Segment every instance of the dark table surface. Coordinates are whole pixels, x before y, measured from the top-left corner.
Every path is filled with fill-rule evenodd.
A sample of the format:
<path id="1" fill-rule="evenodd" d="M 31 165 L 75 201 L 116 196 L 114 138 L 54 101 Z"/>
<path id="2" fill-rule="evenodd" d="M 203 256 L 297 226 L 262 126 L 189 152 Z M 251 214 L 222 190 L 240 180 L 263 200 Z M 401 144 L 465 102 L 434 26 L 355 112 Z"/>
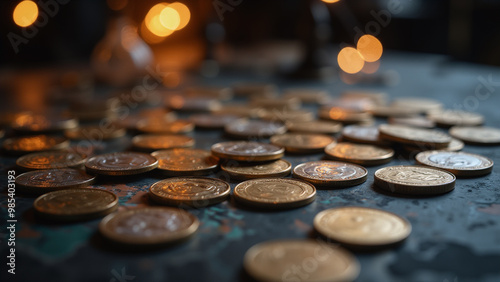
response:
<path id="1" fill-rule="evenodd" d="M 328 208 L 346 206 L 371 207 L 393 212 L 408 219 L 414 227 L 410 236 L 400 247 L 373 253 L 355 253 L 361 265 L 361 271 L 357 281 L 500 281 L 500 153 L 500 146 L 465 146 L 463 151 L 484 155 L 494 160 L 496 164 L 491 174 L 478 178 L 458 179 L 453 192 L 433 197 L 405 197 L 384 193 L 373 187 L 373 175 L 378 168 L 391 165 L 413 164 L 414 160 L 400 155 L 388 164 L 368 168 L 368 181 L 355 187 L 337 190 L 318 190 L 316 199 L 312 204 L 292 210 L 266 211 L 245 208 L 236 204 L 231 200 L 209 207 L 189 210 L 201 220 L 201 225 L 196 235 L 189 241 L 169 248 L 140 252 L 130 252 L 109 248 L 97 232 L 98 219 L 81 223 L 61 224 L 41 222 L 35 218 L 32 209 L 33 198 L 16 194 L 16 275 L 7 274 L 6 219 L 1 222 L 2 239 L 1 244 L 2 264 L 1 281 L 235 281 L 248 279 L 242 268 L 242 259 L 247 249 L 257 243 L 273 239 L 298 238 L 317 238 L 312 226 L 313 218 L 318 212 Z M 399 82 L 390 86 L 378 84 L 348 85 L 338 80 L 328 84 L 287 80 L 282 78 L 229 73 L 210 79 L 191 76 L 188 84 L 229 85 L 236 81 L 256 81 L 276 83 L 281 89 L 296 86 L 323 88 L 336 97 L 343 91 L 359 89 L 387 92 L 391 98 L 409 96 L 429 97 L 442 101 L 447 108 L 471 110 L 482 113 L 486 118 L 486 125 L 500 127 L 500 69 L 449 61 L 446 57 L 439 56 L 393 53 L 384 56 L 379 73 L 397 75 Z M 160 179 L 153 174 L 142 176 L 98 181 L 93 187 L 109 190 L 119 195 L 121 209 L 150 205 L 147 195 L 149 186 Z M 227 139 L 218 131 L 196 131 L 192 135 L 196 140 L 196 148 L 209 149 L 212 144 Z M 118 151 L 127 149 L 130 144 L 129 137 L 100 144 L 99 151 Z M 6 188 L 8 170 L 14 169 L 16 157 L 2 156 L 0 181 Z M 322 159 L 323 154 L 285 156 L 294 166 L 303 162 Z M 5 188 L 1 196 L 1 211 L 5 218 L 7 204 Z M 231 182 L 232 189 L 238 183 Z M 4 101 L 17 99 L 10 97 Z"/>

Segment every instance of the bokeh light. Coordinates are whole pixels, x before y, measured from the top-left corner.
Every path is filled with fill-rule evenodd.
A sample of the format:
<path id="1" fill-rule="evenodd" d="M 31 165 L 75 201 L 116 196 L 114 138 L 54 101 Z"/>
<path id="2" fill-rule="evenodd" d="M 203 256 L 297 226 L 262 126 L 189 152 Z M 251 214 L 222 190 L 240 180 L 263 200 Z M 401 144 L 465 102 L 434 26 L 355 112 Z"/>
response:
<path id="1" fill-rule="evenodd" d="M 374 62 L 381 58 L 383 52 L 383 48 L 381 42 L 375 37 L 371 35 L 363 35 L 358 41 L 357 45 L 357 49 L 361 54 L 366 62 Z"/>
<path id="2" fill-rule="evenodd" d="M 180 23 L 180 16 L 178 12 L 170 6 L 166 6 L 161 12 L 159 16 L 159 19 L 164 28 L 174 31 L 179 27 Z"/>
<path id="3" fill-rule="evenodd" d="M 174 2 L 167 7 L 169 7 L 177 11 L 177 12 L 180 17 L 180 22 L 176 30 L 179 30 L 183 28 L 189 23 L 191 15 L 190 12 L 189 8 L 185 5 L 179 2 Z"/>
<path id="4" fill-rule="evenodd" d="M 13 14 L 13 19 L 16 24 L 21 27 L 26 27 L 32 25 L 36 20 L 38 16 L 38 7 L 36 3 L 32 1 L 21 1 L 15 8 Z"/>
<path id="5" fill-rule="evenodd" d="M 339 0 L 322 0 L 323 2 L 328 3 L 335 3 L 341 1 Z"/>
<path id="6" fill-rule="evenodd" d="M 358 72 L 363 68 L 364 64 L 364 60 L 361 54 L 355 48 L 351 47 L 344 47 L 339 53 L 337 59 L 339 66 L 344 72 L 353 74 Z"/>
<path id="7" fill-rule="evenodd" d="M 189 23 L 191 15 L 188 7 L 181 3 L 177 2 L 170 4 L 164 2 L 155 5 L 148 11 L 141 26 L 141 36 L 149 43 L 158 43 L 175 31 L 184 28 Z"/>

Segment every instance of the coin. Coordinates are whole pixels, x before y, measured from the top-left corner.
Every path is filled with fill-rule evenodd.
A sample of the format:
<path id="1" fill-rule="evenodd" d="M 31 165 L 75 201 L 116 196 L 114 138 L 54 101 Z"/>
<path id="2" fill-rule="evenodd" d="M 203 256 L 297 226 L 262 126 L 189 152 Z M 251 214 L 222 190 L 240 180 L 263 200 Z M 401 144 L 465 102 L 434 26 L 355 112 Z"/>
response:
<path id="1" fill-rule="evenodd" d="M 135 130 L 137 127 L 137 123 L 143 120 L 149 120 L 147 119 L 156 120 L 163 120 L 166 122 L 171 122 L 176 120 L 177 116 L 175 112 L 170 112 L 163 108 L 152 108 L 148 109 L 145 109 L 135 114 L 124 117 L 120 119 L 116 120 L 116 124 L 121 127 L 131 130 Z M 146 123 L 148 122 L 143 122 Z"/>
<path id="2" fill-rule="evenodd" d="M 213 114 L 196 114 L 189 116 L 189 120 L 194 123 L 196 127 L 204 129 L 219 129 L 223 128 L 227 124 L 237 120 L 239 117 L 235 115 L 231 115 L 219 114 L 221 115 Z"/>
<path id="3" fill-rule="evenodd" d="M 323 104 L 327 102 L 329 98 L 328 92 L 320 89 L 306 88 L 288 88 L 290 89 L 285 89 L 282 97 L 286 99 L 291 98 L 298 98 L 302 103 L 313 104 Z"/>
<path id="4" fill-rule="evenodd" d="M 197 96 L 195 97 L 189 97 L 178 95 L 171 95 L 166 97 L 165 102 L 166 107 L 172 110 L 178 111 L 199 112 L 204 112 L 213 111 L 221 108 L 221 103 L 216 99 Z"/>
<path id="5" fill-rule="evenodd" d="M 268 241 L 254 245 L 245 253 L 243 265 L 247 273 L 255 279 L 259 281 L 351 281 L 356 279 L 359 274 L 360 268 L 359 263 L 353 255 L 339 247 L 319 241 L 309 240 L 292 240 L 282 240 Z"/>
<path id="6" fill-rule="evenodd" d="M 233 96 L 233 92 L 231 88 L 227 87 L 209 86 L 195 86 L 184 89 L 184 94 L 189 97 L 202 97 L 220 100 L 221 101 L 231 100 Z"/>
<path id="7" fill-rule="evenodd" d="M 379 131 L 380 137 L 384 140 L 392 141 L 405 144 L 416 146 L 422 146 L 428 145 L 433 146 L 437 149 L 446 148 L 451 141 L 451 137 L 447 134 L 436 130 L 416 128 L 405 126 L 399 125 L 395 125 L 383 124 L 379 126 Z"/>
<path id="8" fill-rule="evenodd" d="M 289 121 L 293 122 L 294 121 L 311 121 L 314 119 L 314 115 L 312 112 L 304 110 L 271 110 L 263 109 L 258 112 L 258 117 L 264 120 L 285 122 Z"/>
<path id="9" fill-rule="evenodd" d="M 420 145 L 418 146 L 407 145 L 403 146 L 403 149 L 410 153 L 427 151 L 436 149 L 434 146 L 430 145 Z M 459 151 L 463 149 L 464 147 L 464 143 L 456 138 L 452 138 L 450 143 L 449 143 L 448 147 L 439 150 L 454 151 Z"/>
<path id="10" fill-rule="evenodd" d="M 186 205 L 198 208 L 219 203 L 225 200 L 229 196 L 230 190 L 229 184 L 221 180 L 212 178 L 190 177 L 175 177 L 156 182 L 150 187 L 149 192 L 150 198 L 156 202 L 161 204 L 172 205 Z"/>
<path id="11" fill-rule="evenodd" d="M 221 170 L 227 173 L 232 179 L 239 180 L 245 180 L 258 178 L 281 177 L 285 176 L 289 174 L 292 166 L 290 162 L 281 159 L 279 160 L 273 161 L 265 163 L 251 164 L 240 163 L 234 162 L 228 162 L 221 164 Z"/>
<path id="12" fill-rule="evenodd" d="M 364 111 L 352 110 L 336 107 L 325 107 L 320 109 L 319 114 L 319 118 L 327 120 L 331 120 L 343 123 L 344 124 L 367 123 L 372 122 L 374 117 L 369 113 Z"/>
<path id="13" fill-rule="evenodd" d="M 339 132 L 342 128 L 342 124 L 338 122 L 330 121 L 318 121 L 314 120 L 314 121 L 299 122 L 295 121 L 290 122 L 286 122 L 286 124 L 288 131 L 295 132 L 307 133 L 326 134 L 334 134 Z"/>
<path id="14" fill-rule="evenodd" d="M 158 160 L 158 168 L 164 175 L 173 176 L 206 175 L 216 170 L 219 162 L 218 158 L 212 155 L 210 151 L 188 148 L 176 148 L 178 149 L 162 150 L 154 152 L 150 154 Z"/>
<path id="15" fill-rule="evenodd" d="M 222 158 L 231 159 L 239 161 L 251 161 L 255 162 L 262 161 L 267 161 L 280 159 L 284 154 L 284 148 L 270 144 L 256 142 L 240 141 L 235 142 L 223 142 L 215 144 L 211 147 L 212 154 L 218 157 Z"/>
<path id="16" fill-rule="evenodd" d="M 416 155 L 415 159 L 419 164 L 444 169 L 458 176 L 467 177 L 482 176 L 491 173 L 494 164 L 492 160 L 480 155 L 462 152 L 436 151 L 425 151 Z"/>
<path id="17" fill-rule="evenodd" d="M 124 245 L 141 246 L 154 246 L 174 243 L 186 239 L 195 233 L 199 226 L 199 220 L 192 214 L 182 209 L 167 207 L 147 207 L 145 208 L 138 208 L 117 212 L 107 216 L 99 223 L 99 230 L 102 235 L 108 239 Z"/>
<path id="18" fill-rule="evenodd" d="M 241 138 L 245 139 L 252 138 L 267 138 L 273 135 L 286 133 L 286 126 L 279 122 L 256 120 L 240 119 L 225 125 L 225 132 L 229 135 L 236 138 Z"/>
<path id="19" fill-rule="evenodd" d="M 368 173 L 366 169 L 358 165 L 341 162 L 331 161 L 312 161 L 297 165 L 293 170 L 293 176 L 305 180 L 318 186 L 337 188 L 354 186 L 362 183 L 366 181 Z"/>
<path id="20" fill-rule="evenodd" d="M 87 125 L 65 130 L 64 134 L 66 138 L 74 140 L 98 140 L 98 141 L 118 138 L 122 137 L 126 135 L 126 130 L 123 128 L 115 126 L 107 126 L 91 125 Z"/>
<path id="21" fill-rule="evenodd" d="M 213 111 L 214 114 L 219 115 L 232 115 L 242 117 L 247 117 L 252 118 L 257 117 L 258 113 L 261 109 L 257 107 L 252 107 L 246 104 L 236 103 L 227 103 L 222 106 L 222 108 Z"/>
<path id="22" fill-rule="evenodd" d="M 73 221 L 89 219 L 106 215 L 117 209 L 118 205 L 118 197 L 114 194 L 108 191 L 94 188 L 79 188 L 77 189 L 68 189 L 46 193 L 35 200 L 33 205 L 38 214 L 48 219 L 66 221 Z"/>
<path id="23" fill-rule="evenodd" d="M 119 176 L 122 175 L 131 175 L 143 173 L 155 169 L 158 165 L 158 160 L 150 155 L 142 153 L 130 152 L 119 152 L 117 153 L 109 153 L 95 156 L 87 160 L 85 166 L 88 172 L 101 175 Z"/>
<path id="24" fill-rule="evenodd" d="M 417 116 L 421 112 L 417 109 L 405 108 L 393 106 L 389 106 L 379 105 L 374 107 L 369 110 L 372 115 L 379 117 L 408 117 Z"/>
<path id="25" fill-rule="evenodd" d="M 435 123 L 425 117 L 419 116 L 414 116 L 410 117 L 390 117 L 388 120 L 389 124 L 403 125 L 408 126 L 414 127 L 431 129 L 435 127 Z"/>
<path id="26" fill-rule="evenodd" d="M 16 165 L 26 170 L 34 170 L 47 169 L 71 167 L 74 168 L 82 166 L 86 159 L 86 156 L 81 154 L 65 151 L 50 151 L 44 152 L 34 153 L 22 156 L 16 160 Z"/>
<path id="27" fill-rule="evenodd" d="M 287 152 L 294 153 L 314 153 L 323 151 L 325 147 L 333 142 L 336 142 L 334 138 L 327 135 L 318 134 L 300 133 L 287 133 L 285 134 L 272 136 L 270 140 L 272 144 L 279 146 L 284 147 Z"/>
<path id="28" fill-rule="evenodd" d="M 146 133 L 157 134 L 172 134 L 187 133 L 193 131 L 194 127 L 194 123 L 184 120 L 180 120 L 170 121 L 163 119 L 145 119 L 137 122 L 137 129 L 142 132 Z"/>
<path id="29" fill-rule="evenodd" d="M 42 135 L 35 135 L 37 136 L 15 137 L 6 139 L 2 144 L 2 148 L 6 153 L 16 155 L 20 155 L 29 153 L 46 151 L 53 150 L 59 150 L 69 148 L 70 141 L 62 137 Z"/>
<path id="30" fill-rule="evenodd" d="M 375 172 L 375 185 L 382 189 L 395 193 L 418 195 L 429 195 L 442 194 L 450 191 L 454 189 L 456 177 L 452 173 L 439 169 L 421 166 L 401 165 L 382 168 Z"/>
<path id="31" fill-rule="evenodd" d="M 387 148 L 370 145 L 358 144 L 351 143 L 345 142 L 340 143 L 328 145 L 325 149 L 326 155 L 331 158 L 340 161 L 349 162 L 363 165 L 370 166 L 378 165 L 390 162 L 394 154 L 394 150 Z"/>
<path id="32" fill-rule="evenodd" d="M 500 129 L 491 127 L 465 127 L 458 126 L 452 127 L 449 131 L 450 135 L 463 141 L 469 144 L 480 145 L 500 145 Z"/>
<path id="33" fill-rule="evenodd" d="M 442 110 L 443 104 L 436 100 L 427 98 L 413 97 L 405 97 L 403 98 L 399 98 L 393 101 L 392 105 L 390 106 L 397 107 L 404 109 L 416 110 L 421 113 L 425 113 Z"/>
<path id="34" fill-rule="evenodd" d="M 90 121 L 100 120 L 104 118 L 113 118 L 117 116 L 121 104 L 119 98 L 103 99 L 96 99 L 96 97 L 89 97 L 89 99 L 85 99 L 73 101 L 70 106 L 70 110 L 69 114 L 74 117 L 81 121 L 83 120 Z"/>
<path id="35" fill-rule="evenodd" d="M 236 201 L 250 206 L 269 208 L 292 208 L 306 205 L 314 201 L 316 194 L 316 190 L 314 186 L 308 183 L 299 180 L 278 178 L 259 178 L 245 181 L 239 184 L 234 188 L 233 195 Z"/>
<path id="36" fill-rule="evenodd" d="M 445 127 L 449 127 L 458 125 L 463 126 L 478 126 L 484 124 L 484 116 L 480 114 L 476 113 L 463 111 L 459 110 L 445 110 L 441 111 L 433 112 L 428 114 L 428 118 L 433 121 L 438 125 L 436 126 Z"/>
<path id="37" fill-rule="evenodd" d="M 194 146 L 195 140 L 191 137 L 183 135 L 165 134 L 158 135 L 156 134 L 144 134 L 142 135 L 138 135 L 132 138 L 132 144 L 135 149 L 143 151 L 153 151 L 165 149 L 180 148 L 185 148 Z"/>
<path id="38" fill-rule="evenodd" d="M 324 236 L 342 244 L 352 247 L 363 247 L 367 248 L 380 247 L 384 247 L 396 244 L 406 239 L 411 234 L 411 224 L 405 219 L 395 214 L 377 209 L 361 207 L 343 207 L 339 208 L 334 208 L 325 210 L 317 214 L 314 219 L 314 227 L 318 232 Z"/>
<path id="39" fill-rule="evenodd" d="M 388 145 L 389 143 L 380 139 L 378 127 L 374 126 L 349 125 L 348 125 L 343 128 L 342 133 L 342 140 L 347 141 L 358 143 L 378 145 Z"/>
<path id="40" fill-rule="evenodd" d="M 62 131 L 66 129 L 74 128 L 78 126 L 78 121 L 74 118 L 62 115 L 48 114 L 42 114 L 27 113 L 18 115 L 11 125 L 13 129 L 19 132 L 40 133 L 46 133 L 53 132 Z"/>
<path id="41" fill-rule="evenodd" d="M 270 110 L 280 111 L 279 110 L 283 111 L 290 110 L 297 110 L 301 107 L 301 103 L 299 99 L 297 98 L 290 98 L 286 99 L 282 97 L 277 97 L 275 98 L 253 98 L 250 103 L 250 107 L 251 106 L 267 109 Z"/>
<path id="42" fill-rule="evenodd" d="M 386 105 L 387 103 L 388 97 L 387 93 L 381 92 L 368 91 L 356 90 L 350 90 L 348 91 L 344 91 L 341 96 L 341 98 L 360 99 L 369 99 L 373 101 L 376 105 Z"/>
<path id="43" fill-rule="evenodd" d="M 80 170 L 69 168 L 57 168 L 59 169 L 38 170 L 27 172 L 19 175 L 15 181 L 19 191 L 29 194 L 42 194 L 53 191 L 71 188 L 79 188 L 87 186 L 95 182 L 95 176 L 90 175 Z"/>
<path id="44" fill-rule="evenodd" d="M 272 97 L 277 96 L 278 92 L 276 85 L 272 84 L 259 83 L 243 82 L 233 84 L 232 88 L 235 96 L 258 97 Z"/>

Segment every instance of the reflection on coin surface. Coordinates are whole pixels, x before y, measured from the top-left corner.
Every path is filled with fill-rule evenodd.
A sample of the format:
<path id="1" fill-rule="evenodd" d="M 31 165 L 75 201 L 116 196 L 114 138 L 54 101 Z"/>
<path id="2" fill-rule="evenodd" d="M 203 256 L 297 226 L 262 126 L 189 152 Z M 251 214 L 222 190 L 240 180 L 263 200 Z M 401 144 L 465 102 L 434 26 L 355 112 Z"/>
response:
<path id="1" fill-rule="evenodd" d="M 37 133 L 49 132 L 62 131 L 66 129 L 74 128 L 78 126 L 78 121 L 75 119 L 67 116 L 61 115 L 57 115 L 49 114 L 45 115 L 41 114 L 25 113 L 17 116 L 11 125 L 14 130 L 22 132 L 39 132 Z"/>
<path id="2" fill-rule="evenodd" d="M 378 127 L 374 126 L 347 125 L 342 131 L 342 139 L 345 141 L 367 144 L 381 145 L 388 142 L 380 141 Z"/>
<path id="3" fill-rule="evenodd" d="M 436 151 L 425 151 L 416 155 L 416 161 L 420 164 L 440 168 L 449 171 L 457 176 L 471 177 L 472 176 L 479 176 L 491 173 L 494 164 L 492 160 L 480 155 L 462 152 Z"/>
<path id="4" fill-rule="evenodd" d="M 50 151 L 46 152 L 42 152 L 29 154 L 18 158 L 15 164 L 24 169 L 29 170 L 49 169 L 58 168 L 73 167 L 77 167 L 81 166 L 85 162 L 86 156 L 72 152 L 64 151 Z"/>
<path id="5" fill-rule="evenodd" d="M 263 161 L 276 160 L 281 158 L 284 154 L 284 148 L 270 144 L 255 142 L 240 141 L 238 142 L 223 142 L 214 144 L 211 148 L 212 154 L 218 157 L 223 158 L 231 159 L 241 161 Z"/>
<path id="6" fill-rule="evenodd" d="M 338 122 L 330 121 L 312 121 L 300 122 L 294 121 L 292 122 L 287 122 L 286 125 L 289 131 L 294 132 L 310 133 L 325 134 L 334 134 L 339 132 L 342 128 L 342 124 Z"/>
<path id="7" fill-rule="evenodd" d="M 451 137 L 447 134 L 436 130 L 416 128 L 405 126 L 399 125 L 395 125 L 383 124 L 379 126 L 379 133 L 381 138 L 385 140 L 397 142 L 405 144 L 414 145 L 432 145 L 437 149 L 446 148 L 451 141 Z"/>
<path id="8" fill-rule="evenodd" d="M 193 123 L 188 121 L 182 120 L 169 121 L 165 119 L 147 119 L 137 122 L 137 129 L 142 132 L 154 134 L 172 134 L 187 133 L 193 131 L 194 127 Z"/>
<path id="9" fill-rule="evenodd" d="M 243 264 L 247 273 L 255 279 L 259 281 L 332 281 L 336 282 L 345 281 L 354 281 L 358 275 L 360 267 L 358 262 L 353 255 L 341 248 L 318 240 L 297 240 L 281 240 L 269 241 L 257 244 L 251 247 L 245 254 Z"/>
<path id="10" fill-rule="evenodd" d="M 158 169 L 163 173 L 171 176 L 204 175 L 208 174 L 216 169 L 220 160 L 211 154 L 211 152 L 206 150 L 186 148 L 177 148 L 179 149 L 162 150 L 153 152 L 151 155 L 158 160 Z"/>
<path id="11" fill-rule="evenodd" d="M 239 117 L 235 115 L 231 115 L 219 114 L 221 115 L 213 114 L 198 114 L 194 115 L 191 115 L 189 119 L 190 121 L 194 123 L 196 127 L 208 129 L 215 129 L 224 128 L 225 125 L 232 122 L 237 120 Z"/>
<path id="12" fill-rule="evenodd" d="M 142 173 L 155 169 L 158 165 L 157 159 L 148 154 L 132 152 L 120 152 L 116 153 L 109 153 L 95 156 L 87 160 L 85 164 L 87 171 L 96 174 L 117 176 L 118 175 L 130 175 Z"/>
<path id="13" fill-rule="evenodd" d="M 450 135 L 463 141 L 467 143 L 478 145 L 500 145 L 500 129 L 491 127 L 465 127 L 458 126 L 452 127 L 449 131 Z"/>
<path id="14" fill-rule="evenodd" d="M 18 176 L 15 182 L 19 189 L 20 190 L 26 193 L 35 194 L 41 194 L 53 191 L 71 188 L 78 188 L 87 186 L 95 182 L 95 177 L 88 174 L 83 171 L 69 168 L 61 168 L 59 169 L 37 170 L 24 173 Z"/>
<path id="15" fill-rule="evenodd" d="M 110 213 L 118 207 L 118 197 L 114 194 L 108 191 L 94 188 L 79 188 L 77 189 L 68 189 L 47 193 L 37 198 L 33 205 L 37 212 L 47 218 L 58 220 L 77 220 L 88 219 L 105 215 Z"/>
<path id="16" fill-rule="evenodd" d="M 454 189 L 456 177 L 452 173 L 439 169 L 421 166 L 401 165 L 382 168 L 375 172 L 375 180 L 374 184 L 380 188 L 395 193 L 421 195 L 427 195 L 442 194 L 450 191 Z"/>
<path id="17" fill-rule="evenodd" d="M 233 195 L 237 201 L 250 205 L 259 207 L 276 208 L 288 208 L 297 207 L 309 204 L 315 199 L 316 191 L 315 187 L 308 183 L 299 180 L 278 178 L 265 178 L 261 179 L 255 179 L 242 182 L 235 187 Z"/>
<path id="18" fill-rule="evenodd" d="M 343 124 L 364 123 L 370 123 L 373 119 L 371 114 L 367 112 L 362 111 L 350 110 L 338 107 L 326 107 L 320 109 L 319 114 L 319 118 L 327 120 L 331 120 L 343 123 Z"/>
<path id="19" fill-rule="evenodd" d="M 325 152 L 327 156 L 336 160 L 354 163 L 364 165 L 370 166 L 374 165 L 378 165 L 389 162 L 392 158 L 394 154 L 394 150 L 387 148 L 370 145 L 358 144 L 351 143 L 345 142 L 330 145 L 325 148 Z"/>
<path id="20" fill-rule="evenodd" d="M 327 135 L 319 134 L 293 133 L 287 133 L 285 134 L 272 136 L 270 140 L 272 144 L 279 146 L 284 147 L 287 152 L 298 153 L 310 153 L 321 152 L 325 147 L 333 142 L 336 142 L 334 138 Z"/>
<path id="21" fill-rule="evenodd" d="M 54 150 L 59 150 L 64 149 L 69 147 L 69 140 L 62 137 L 56 137 L 44 135 L 38 135 L 34 136 L 18 137 L 10 138 L 6 139 L 2 144 L 3 150 L 10 154 L 25 154 L 29 153 L 45 151 Z"/>
<path id="22" fill-rule="evenodd" d="M 332 187 L 334 188 L 354 186 L 362 183 L 366 181 L 368 173 L 366 169 L 358 165 L 341 162 L 329 161 L 310 161 L 296 166 L 293 170 L 293 176 L 302 179 L 319 186 Z"/>
<path id="23" fill-rule="evenodd" d="M 411 231 L 411 224 L 406 220 L 394 214 L 382 210 L 362 207 L 342 207 L 340 208 L 334 208 L 325 210 L 317 214 L 314 219 L 314 228 L 321 234 L 342 244 L 353 246 L 377 247 L 391 245 L 400 242 L 408 237 Z"/>
<path id="24" fill-rule="evenodd" d="M 183 204 L 199 208 L 218 203 L 224 201 L 229 196 L 230 190 L 229 184 L 221 180 L 212 178 L 190 177 L 175 177 L 156 182 L 150 187 L 149 191 L 151 199 L 161 204 L 172 205 L 179 205 Z"/>
<path id="25" fill-rule="evenodd" d="M 180 148 L 193 147 L 196 141 L 191 137 L 183 135 L 165 134 L 160 135 L 152 134 L 144 134 L 142 135 L 138 135 L 132 138 L 132 144 L 135 149 L 145 151 L 153 151 L 165 149 Z"/>
<path id="26" fill-rule="evenodd" d="M 226 125 L 225 128 L 225 132 L 229 135 L 233 137 L 242 138 L 267 138 L 273 135 L 286 133 L 286 126 L 279 122 L 256 120 L 239 119 Z"/>
<path id="27" fill-rule="evenodd" d="M 102 235 L 111 240 L 122 244 L 139 246 L 158 245 L 176 242 L 180 240 L 185 239 L 195 233 L 199 225 L 198 219 L 190 213 L 181 209 L 166 207 L 148 207 L 144 208 L 138 208 L 117 212 L 107 216 L 99 223 L 99 230 Z"/>
<path id="28" fill-rule="evenodd" d="M 432 112 L 428 114 L 428 118 L 433 121 L 439 126 L 445 127 L 449 127 L 457 125 L 464 126 L 476 126 L 484 124 L 484 116 L 480 114 L 476 113 L 463 111 L 459 110 L 444 110 L 440 111 Z"/>
<path id="29" fill-rule="evenodd" d="M 289 174 L 292 166 L 290 162 L 282 159 L 278 160 L 264 163 L 259 163 L 255 164 L 251 163 L 238 163 L 234 161 L 229 161 L 221 165 L 221 169 L 227 173 L 233 179 L 240 180 L 244 180 L 258 178 L 277 177 L 281 177 L 285 176 Z"/>
<path id="30" fill-rule="evenodd" d="M 111 126 L 86 125 L 88 126 L 81 126 L 74 128 L 65 130 L 64 135 L 68 138 L 74 140 L 89 140 L 98 141 L 110 139 L 118 138 L 122 137 L 126 135 L 126 130 L 123 128 Z"/>

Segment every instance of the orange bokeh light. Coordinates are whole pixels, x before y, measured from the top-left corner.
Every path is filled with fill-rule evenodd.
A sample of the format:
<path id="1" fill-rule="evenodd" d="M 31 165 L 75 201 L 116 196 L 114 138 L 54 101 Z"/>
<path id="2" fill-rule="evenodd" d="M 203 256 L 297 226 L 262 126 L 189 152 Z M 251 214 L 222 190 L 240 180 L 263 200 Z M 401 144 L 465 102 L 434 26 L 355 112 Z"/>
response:
<path id="1" fill-rule="evenodd" d="M 36 3 L 32 1 L 21 1 L 15 8 L 13 14 L 13 19 L 16 24 L 21 27 L 26 27 L 32 25 L 36 20 L 38 16 L 38 7 Z"/>
<path id="2" fill-rule="evenodd" d="M 363 68 L 364 64 L 364 60 L 361 54 L 355 48 L 351 47 L 344 47 L 339 53 L 337 59 L 339 66 L 344 72 L 353 74 L 358 72 Z"/>
<path id="3" fill-rule="evenodd" d="M 189 8 L 185 5 L 179 2 L 174 2 L 167 7 L 169 7 L 177 11 L 177 12 L 180 17 L 180 22 L 176 30 L 179 30 L 183 28 L 189 23 L 191 15 L 190 12 Z"/>
<path id="4" fill-rule="evenodd" d="M 323 2 L 328 3 L 335 3 L 341 1 L 339 0 L 322 0 Z"/>
<path id="5" fill-rule="evenodd" d="M 168 36 L 177 30 L 184 28 L 189 22 L 191 16 L 189 8 L 186 5 L 176 2 L 171 4 L 167 3 L 160 3 L 153 6 L 146 15 L 141 28 L 141 33 L 144 39 L 149 43 L 157 43 L 163 40 L 163 38 Z"/>
<path id="6" fill-rule="evenodd" d="M 366 62 L 374 62 L 381 58 L 383 52 L 383 48 L 381 42 L 375 37 L 371 35 L 363 35 L 358 41 L 357 45 L 357 49 L 361 54 Z"/>

